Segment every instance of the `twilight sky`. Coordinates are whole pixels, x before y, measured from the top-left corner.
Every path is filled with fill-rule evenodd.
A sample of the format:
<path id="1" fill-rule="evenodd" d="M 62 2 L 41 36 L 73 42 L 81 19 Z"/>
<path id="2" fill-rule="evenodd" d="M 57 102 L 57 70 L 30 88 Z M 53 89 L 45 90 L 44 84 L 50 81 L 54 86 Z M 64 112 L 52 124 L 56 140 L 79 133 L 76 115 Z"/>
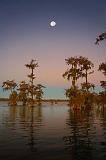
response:
<path id="1" fill-rule="evenodd" d="M 99 86 L 99 81 L 104 79 L 103 75 L 98 71 L 98 65 L 102 62 L 106 61 L 106 41 L 103 42 L 98 46 L 94 44 L 95 40 L 98 35 L 106 30 L 106 0 L 0 0 L 0 78 L 0 85 L 2 85 L 2 82 L 8 79 L 12 80 L 13 78 L 16 82 L 20 82 L 22 80 L 28 80 L 27 76 L 28 72 L 28 68 L 25 68 L 24 64 L 29 63 L 31 59 L 38 59 L 39 67 L 36 71 L 36 83 L 41 83 L 46 86 L 45 93 L 45 98 L 64 98 L 64 89 L 68 87 L 70 83 L 63 79 L 62 75 L 65 71 L 67 67 L 65 64 L 65 59 L 72 56 L 81 55 L 87 57 L 94 63 L 95 67 L 95 72 L 90 78 L 89 76 L 89 81 Z M 50 27 L 49 23 L 53 20 L 58 24 L 54 27 Z M 5 93 L 2 93 L 2 89 L 0 89 L 0 97 L 5 96 Z"/>

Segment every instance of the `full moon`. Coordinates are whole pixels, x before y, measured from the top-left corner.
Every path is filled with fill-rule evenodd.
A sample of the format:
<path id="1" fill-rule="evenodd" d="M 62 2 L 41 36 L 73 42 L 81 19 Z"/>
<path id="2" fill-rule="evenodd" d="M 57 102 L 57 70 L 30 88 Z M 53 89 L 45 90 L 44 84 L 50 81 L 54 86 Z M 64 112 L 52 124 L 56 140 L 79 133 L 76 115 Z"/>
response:
<path id="1" fill-rule="evenodd" d="M 51 21 L 50 24 L 50 26 L 54 27 L 55 25 L 56 27 L 56 22 L 55 21 Z"/>

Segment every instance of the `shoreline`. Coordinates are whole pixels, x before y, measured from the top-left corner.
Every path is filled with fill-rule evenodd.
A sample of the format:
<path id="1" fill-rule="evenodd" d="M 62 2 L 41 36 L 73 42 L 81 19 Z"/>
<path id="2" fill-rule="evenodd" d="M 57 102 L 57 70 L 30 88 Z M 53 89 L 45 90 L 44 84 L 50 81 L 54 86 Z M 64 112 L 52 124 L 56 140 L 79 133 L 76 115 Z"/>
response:
<path id="1" fill-rule="evenodd" d="M 42 99 L 41 102 L 68 102 L 70 100 L 64 99 Z M 0 98 L 0 101 L 9 101 L 9 99 L 7 98 Z M 35 101 L 36 103 L 36 100 Z"/>

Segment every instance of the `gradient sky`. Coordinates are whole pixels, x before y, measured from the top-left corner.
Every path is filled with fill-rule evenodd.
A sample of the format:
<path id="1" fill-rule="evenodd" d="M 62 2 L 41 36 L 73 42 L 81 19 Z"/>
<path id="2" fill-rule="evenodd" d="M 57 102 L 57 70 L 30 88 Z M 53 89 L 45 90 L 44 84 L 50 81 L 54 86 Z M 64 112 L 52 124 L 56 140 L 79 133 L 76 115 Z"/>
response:
<path id="1" fill-rule="evenodd" d="M 87 57 L 94 63 L 95 67 L 95 73 L 89 77 L 90 82 L 94 83 L 99 86 L 99 81 L 104 79 L 103 75 L 97 71 L 99 63 L 106 61 L 106 41 L 103 42 L 98 46 L 94 44 L 95 40 L 98 35 L 106 30 L 106 0 L 0 0 L 0 78 L 0 85 L 2 85 L 2 82 L 8 79 L 12 80 L 13 79 L 19 82 L 22 80 L 27 80 L 28 69 L 25 68 L 24 64 L 29 63 L 31 59 L 38 59 L 39 67 L 36 71 L 36 83 L 41 83 L 46 86 L 45 93 L 45 98 L 64 98 L 64 89 L 68 87 L 70 83 L 63 79 L 62 75 L 66 69 L 65 58 L 73 56 L 80 55 Z M 53 20 L 58 24 L 54 27 L 50 27 L 49 23 Z M 2 98 L 5 93 L 2 93 L 2 89 L 0 89 L 0 95 Z"/>

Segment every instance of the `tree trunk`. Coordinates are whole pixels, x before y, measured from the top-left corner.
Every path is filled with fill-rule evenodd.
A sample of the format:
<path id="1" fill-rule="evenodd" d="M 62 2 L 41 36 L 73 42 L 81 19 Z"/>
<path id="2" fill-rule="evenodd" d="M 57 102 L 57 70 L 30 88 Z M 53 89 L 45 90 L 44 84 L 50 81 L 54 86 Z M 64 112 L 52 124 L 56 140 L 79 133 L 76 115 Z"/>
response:
<path id="1" fill-rule="evenodd" d="M 31 94 L 32 104 L 33 106 L 33 67 L 32 69 L 32 74 L 31 72 L 32 76 L 31 83 L 32 89 Z"/>
<path id="2" fill-rule="evenodd" d="M 75 86 L 76 80 L 75 76 L 74 78 L 73 76 L 72 85 L 75 90 L 76 84 Z"/>
<path id="3" fill-rule="evenodd" d="M 88 74 L 86 69 L 86 88 L 88 92 L 88 86 L 87 88 L 88 80 Z"/>

